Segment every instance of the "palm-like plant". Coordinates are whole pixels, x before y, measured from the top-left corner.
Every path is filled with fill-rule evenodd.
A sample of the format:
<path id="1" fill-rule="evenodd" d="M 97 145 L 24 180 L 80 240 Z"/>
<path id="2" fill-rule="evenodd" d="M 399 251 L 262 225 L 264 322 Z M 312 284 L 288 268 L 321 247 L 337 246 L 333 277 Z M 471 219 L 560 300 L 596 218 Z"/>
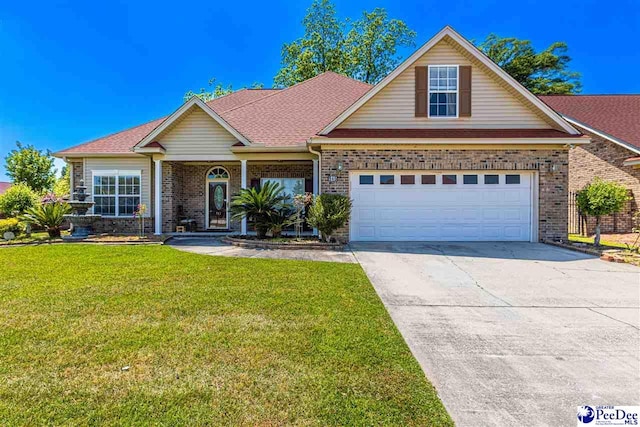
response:
<path id="1" fill-rule="evenodd" d="M 64 220 L 64 215 L 71 213 L 71 208 L 67 203 L 57 202 L 43 203 L 29 209 L 21 216 L 21 220 L 29 224 L 34 224 L 47 230 L 50 238 L 60 237 L 60 227 Z"/>
<path id="2" fill-rule="evenodd" d="M 285 206 L 288 198 L 283 191 L 283 186 L 278 183 L 267 181 L 259 188 L 241 189 L 239 194 L 233 197 L 231 205 L 232 220 L 241 220 L 246 217 L 248 219 L 254 221 L 258 238 L 262 239 L 266 237 L 266 233 L 271 227 L 270 220 L 270 216 L 274 215 Z"/>
<path id="3" fill-rule="evenodd" d="M 284 204 L 274 211 L 267 215 L 267 221 L 268 229 L 270 229 L 273 237 L 280 237 L 283 229 L 288 226 L 293 225 L 296 221 L 296 212 L 291 205 Z"/>

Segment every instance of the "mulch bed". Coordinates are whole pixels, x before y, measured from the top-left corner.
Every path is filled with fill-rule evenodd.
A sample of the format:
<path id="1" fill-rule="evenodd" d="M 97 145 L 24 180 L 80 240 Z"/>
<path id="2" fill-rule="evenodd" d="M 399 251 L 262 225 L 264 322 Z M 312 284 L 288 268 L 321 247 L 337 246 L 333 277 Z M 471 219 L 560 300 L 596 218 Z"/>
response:
<path id="1" fill-rule="evenodd" d="M 298 239 L 294 238 L 280 238 L 276 240 L 266 239 L 258 239 L 254 236 L 226 236 L 222 241 L 239 247 L 261 249 L 289 249 L 294 250 L 298 249 L 309 250 L 344 250 L 345 245 L 341 243 L 330 243 L 322 242 L 317 239 L 305 238 Z"/>

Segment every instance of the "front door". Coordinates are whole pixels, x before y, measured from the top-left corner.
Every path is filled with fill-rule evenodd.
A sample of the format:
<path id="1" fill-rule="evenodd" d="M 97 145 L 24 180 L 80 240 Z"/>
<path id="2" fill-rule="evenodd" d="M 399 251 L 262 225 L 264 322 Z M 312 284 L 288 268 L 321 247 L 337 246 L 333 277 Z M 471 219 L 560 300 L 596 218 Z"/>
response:
<path id="1" fill-rule="evenodd" d="M 208 228 L 211 229 L 228 229 L 227 206 L 227 182 L 209 182 L 209 194 L 208 207 L 209 211 L 208 220 L 209 221 Z"/>

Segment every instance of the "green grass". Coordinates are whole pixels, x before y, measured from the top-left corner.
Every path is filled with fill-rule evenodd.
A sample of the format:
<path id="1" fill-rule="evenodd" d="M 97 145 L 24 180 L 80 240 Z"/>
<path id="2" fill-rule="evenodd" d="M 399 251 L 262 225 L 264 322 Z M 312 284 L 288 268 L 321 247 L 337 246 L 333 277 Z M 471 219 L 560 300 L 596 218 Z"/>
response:
<path id="1" fill-rule="evenodd" d="M 589 244 L 594 245 L 594 237 L 587 237 L 577 234 L 569 234 L 569 241 Z M 627 249 L 627 245 L 620 243 L 611 241 L 601 240 L 600 245 L 604 247 L 618 248 Z"/>
<path id="2" fill-rule="evenodd" d="M 0 249 L 0 425 L 292 425 L 453 425 L 451 420 L 402 339 L 360 267 L 352 264 L 212 257 L 179 252 L 166 246 L 95 246 L 76 244 L 6 248 Z"/>

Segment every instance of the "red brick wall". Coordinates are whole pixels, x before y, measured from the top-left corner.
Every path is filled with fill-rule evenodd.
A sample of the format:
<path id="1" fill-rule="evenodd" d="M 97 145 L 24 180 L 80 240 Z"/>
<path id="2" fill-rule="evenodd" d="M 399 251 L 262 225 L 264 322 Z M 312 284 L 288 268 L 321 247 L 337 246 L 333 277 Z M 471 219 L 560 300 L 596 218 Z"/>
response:
<path id="1" fill-rule="evenodd" d="M 539 172 L 539 240 L 544 241 L 567 240 L 567 228 L 568 212 L 567 208 L 568 188 L 568 154 L 566 150 L 558 149 L 547 150 L 322 150 L 321 192 L 349 194 L 349 170 L 533 170 Z M 345 240 L 349 238 L 348 226 L 335 234 Z M 337 173 L 338 162 L 343 164 L 343 173 Z M 557 171 L 551 171 L 552 164 L 557 166 Z M 336 176 L 336 181 L 329 180 L 330 176 Z"/>
<path id="2" fill-rule="evenodd" d="M 212 167 L 220 165 L 227 169 L 230 175 L 229 186 L 230 196 L 237 194 L 241 186 L 241 167 L 239 163 L 220 163 L 200 164 L 173 162 L 163 162 L 162 195 L 162 212 L 163 232 L 175 232 L 178 206 L 182 206 L 186 216 L 196 220 L 198 231 L 206 230 L 206 219 L 205 215 L 206 203 L 206 174 Z M 268 164 L 260 163 L 253 163 L 249 161 L 247 165 L 247 186 L 253 178 L 312 178 L 313 170 L 311 161 L 292 163 L 294 162 Z M 240 224 L 232 221 L 230 229 L 239 230 Z"/>
<path id="3" fill-rule="evenodd" d="M 569 151 L 569 192 L 577 192 L 583 188 L 596 177 L 606 180 L 618 182 L 628 188 L 632 199 L 626 205 L 620 213 L 602 218 L 601 228 L 603 233 L 630 232 L 633 227 L 632 220 L 633 213 L 638 209 L 638 200 L 640 196 L 640 169 L 622 165 L 624 160 L 630 157 L 638 156 L 638 154 L 608 140 L 604 139 L 581 128 L 580 130 L 591 137 L 592 143 L 574 148 Z M 588 233 L 593 233 L 595 228 L 595 218 L 588 218 Z"/>

